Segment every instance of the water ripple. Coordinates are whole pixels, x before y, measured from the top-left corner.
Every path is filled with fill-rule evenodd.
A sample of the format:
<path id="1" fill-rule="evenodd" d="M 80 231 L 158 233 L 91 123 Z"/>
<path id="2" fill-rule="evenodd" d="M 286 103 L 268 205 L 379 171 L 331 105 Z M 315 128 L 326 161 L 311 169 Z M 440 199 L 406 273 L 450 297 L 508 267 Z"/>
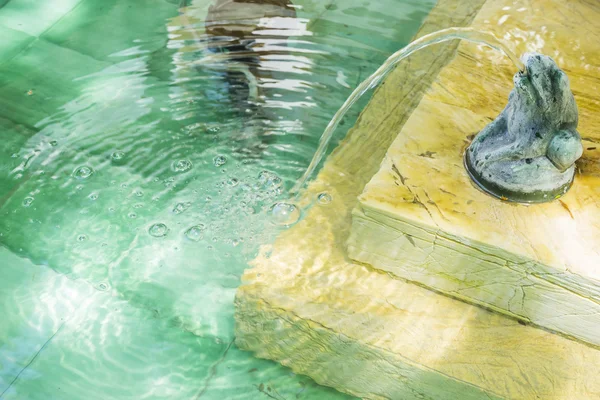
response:
<path id="1" fill-rule="evenodd" d="M 179 11 L 170 1 L 152 0 L 128 11 L 126 2 L 68 1 L 50 16 L 33 7 L 23 19 L 40 14 L 40 24 L 52 28 L 24 52 L 0 66 L 12 82 L 0 96 L 3 104 L 15 105 L 7 116 L 0 109 L 0 243 L 12 252 L 0 248 L 1 269 L 0 300 L 6 315 L 0 327 L 0 398 L 79 398 L 84 389 L 88 398 L 138 399 L 143 398 L 247 398 L 249 392 L 260 398 L 269 387 L 283 398 L 344 398 L 270 362 L 259 360 L 230 346 L 233 336 L 233 300 L 241 274 L 262 243 L 270 241 L 289 221 L 272 225 L 268 215 L 274 204 L 281 203 L 310 160 L 326 124 L 354 86 L 411 37 L 434 2 L 410 1 L 346 2 L 294 1 L 297 14 L 242 22 L 256 26 L 242 37 L 226 34 L 228 23 L 218 22 L 224 32 L 208 34 L 205 19 L 210 1 L 199 0 Z M 361 106 L 350 113 L 343 126 L 351 127 Z M 18 87 L 32 81 L 37 87 Z M 287 216 L 301 212 L 287 208 Z"/>

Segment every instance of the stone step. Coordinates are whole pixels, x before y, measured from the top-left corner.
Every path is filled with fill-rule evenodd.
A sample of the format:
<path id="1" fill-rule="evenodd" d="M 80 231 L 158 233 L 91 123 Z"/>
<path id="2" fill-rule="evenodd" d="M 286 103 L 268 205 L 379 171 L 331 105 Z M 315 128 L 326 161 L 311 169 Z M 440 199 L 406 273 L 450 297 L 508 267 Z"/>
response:
<path id="1" fill-rule="evenodd" d="M 346 139 L 330 157 L 317 178 L 305 192 L 303 202 L 311 206 L 301 222 L 281 234 L 273 245 L 265 246 L 245 274 L 236 296 L 236 345 L 261 357 L 276 360 L 299 373 L 309 375 L 319 383 L 367 399 L 594 399 L 600 397 L 600 382 L 597 378 L 600 354 L 598 349 L 453 298 L 408 282 L 378 268 L 349 260 L 346 249 L 352 222 L 352 209 L 361 210 L 357 198 L 379 168 L 386 151 L 411 115 L 416 115 L 432 102 L 420 102 L 423 92 L 443 70 L 434 87 L 447 87 L 449 95 L 469 92 L 469 98 L 448 100 L 458 105 L 488 98 L 490 118 L 499 112 L 510 89 L 510 67 L 499 58 L 497 69 L 499 76 L 479 80 L 477 88 L 457 78 L 463 76 L 454 69 L 454 80 L 444 80 L 447 65 L 455 54 L 456 44 L 450 44 L 417 54 L 391 74 L 377 92 Z M 420 35 L 448 26 L 469 25 L 473 19 L 490 18 L 490 25 L 497 23 L 503 6 L 512 8 L 504 14 L 512 16 L 530 3 L 497 1 L 480 2 L 441 0 L 421 29 Z M 482 118 L 470 120 L 462 113 L 463 120 L 449 122 L 448 126 L 473 125 L 472 135 L 487 122 Z M 532 9 L 559 7 L 559 2 L 535 0 Z M 316 197 L 326 191 L 333 200 L 327 204 L 317 203 Z M 590 109 L 581 107 L 582 132 Z M 460 46 L 459 58 L 467 68 L 465 46 Z M 505 93 L 489 89 L 494 85 L 504 85 Z M 530 35 L 513 28 L 511 35 Z M 526 12 L 518 17 L 530 20 Z M 496 10 L 495 18 L 490 17 L 491 9 Z M 581 7 L 584 2 L 568 2 Z M 562 23 L 579 19 L 565 18 Z M 383 243 L 387 236 L 377 237 Z"/>
<path id="2" fill-rule="evenodd" d="M 584 23 L 564 24 L 565 18 L 575 21 L 578 15 L 600 18 L 600 6 L 585 1 L 565 2 L 538 0 L 529 11 L 519 11 L 507 2 L 487 2 L 471 26 L 477 29 L 490 30 L 500 37 L 509 37 L 519 55 L 531 49 L 553 56 L 569 76 L 580 112 L 579 129 L 584 139 L 585 153 L 577 166 L 578 172 L 571 190 L 561 199 L 548 203 L 528 206 L 500 201 L 484 193 L 473 185 L 463 165 L 463 155 L 470 135 L 477 133 L 501 112 L 507 101 L 515 67 L 508 64 L 493 65 L 485 60 L 489 51 L 470 44 L 462 44 L 457 58 L 441 72 L 437 80 L 390 147 L 379 171 L 367 185 L 354 212 L 352 232 L 348 244 L 348 254 L 352 259 L 459 299 L 474 303 L 600 347 L 600 212 L 597 200 L 600 194 L 600 152 L 595 145 L 600 139 L 600 123 L 595 115 L 600 99 L 597 80 L 591 74 L 600 69 L 600 56 L 596 51 L 600 30 Z M 540 39 L 537 45 L 532 39 L 521 40 L 519 34 L 526 29 L 536 32 Z M 580 46 L 572 50 L 572 38 L 577 38 Z M 500 24 L 493 23 L 503 19 L 507 22 Z"/>

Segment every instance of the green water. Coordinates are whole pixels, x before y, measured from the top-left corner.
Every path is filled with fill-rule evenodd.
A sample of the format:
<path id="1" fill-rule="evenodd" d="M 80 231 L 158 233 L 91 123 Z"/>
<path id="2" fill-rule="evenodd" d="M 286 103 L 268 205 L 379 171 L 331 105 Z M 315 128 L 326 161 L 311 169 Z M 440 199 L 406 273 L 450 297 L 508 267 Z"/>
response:
<path id="1" fill-rule="evenodd" d="M 294 1 L 298 14 L 284 52 L 274 52 L 263 60 L 262 68 L 270 72 L 260 104 L 249 104 L 230 94 L 245 88 L 225 79 L 222 71 L 193 65 L 203 54 L 198 44 L 180 37 L 177 32 L 193 32 L 204 39 L 202 19 L 211 2 L 198 0 L 188 12 L 193 26 L 178 26 L 179 0 L 13 0 L 0 2 L 0 311 L 0 399 L 298 399 L 333 399 L 346 397 L 270 361 L 257 359 L 233 346 L 233 299 L 242 273 L 260 245 L 269 242 L 281 228 L 272 225 L 266 215 L 273 203 L 283 199 L 307 166 L 328 121 L 356 85 L 375 70 L 392 53 L 409 41 L 435 1 Z M 334 142 L 352 125 L 366 99 L 348 114 Z"/>

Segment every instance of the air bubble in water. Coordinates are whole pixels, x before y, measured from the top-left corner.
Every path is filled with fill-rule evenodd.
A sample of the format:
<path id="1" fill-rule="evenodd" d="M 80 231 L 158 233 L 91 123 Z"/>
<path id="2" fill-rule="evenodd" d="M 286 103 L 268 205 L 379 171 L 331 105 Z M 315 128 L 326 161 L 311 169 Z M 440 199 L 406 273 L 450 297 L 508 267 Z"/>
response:
<path id="1" fill-rule="evenodd" d="M 87 240 L 87 236 L 84 234 L 80 235 L 79 235 L 77 239 L 80 242 L 86 241 Z"/>
<path id="2" fill-rule="evenodd" d="M 34 198 L 32 197 L 26 197 L 23 201 L 22 205 L 25 207 L 30 207 L 34 200 Z"/>
<path id="3" fill-rule="evenodd" d="M 94 201 L 98 199 L 99 195 L 97 193 L 93 193 L 88 196 L 90 199 Z"/>
<path id="4" fill-rule="evenodd" d="M 227 182 L 228 185 L 234 187 L 238 185 L 239 184 L 239 180 L 236 178 L 229 178 Z"/>
<path id="5" fill-rule="evenodd" d="M 167 226 L 165 224 L 161 223 L 157 223 L 157 224 L 152 225 L 149 230 L 149 234 L 154 237 L 162 237 L 166 236 L 169 230 Z"/>
<path id="6" fill-rule="evenodd" d="M 331 203 L 332 200 L 332 196 L 329 194 L 325 192 L 318 194 L 317 200 L 319 204 L 324 205 Z"/>
<path id="7" fill-rule="evenodd" d="M 215 134 L 219 133 L 220 129 L 221 128 L 217 125 L 206 125 L 205 127 L 205 131 L 206 133 Z"/>
<path id="8" fill-rule="evenodd" d="M 191 206 L 191 202 L 184 202 L 186 203 L 181 202 L 183 203 L 178 203 L 173 209 L 173 213 L 178 214 L 180 214 L 184 212 Z"/>
<path id="9" fill-rule="evenodd" d="M 137 214 L 133 212 L 132 212 L 128 214 L 128 217 L 132 219 L 133 219 L 137 218 Z"/>
<path id="10" fill-rule="evenodd" d="M 297 206 L 291 203 L 280 202 L 273 205 L 270 211 L 271 219 L 272 223 L 278 226 L 290 226 L 296 223 L 300 218 L 300 211 Z"/>
<path id="11" fill-rule="evenodd" d="M 94 171 L 91 167 L 85 166 L 80 166 L 73 172 L 73 176 L 78 179 L 86 179 L 90 177 L 94 172 Z"/>
<path id="12" fill-rule="evenodd" d="M 203 239 L 203 233 L 206 229 L 206 226 L 203 224 L 199 224 L 190 228 L 185 232 L 185 236 L 189 239 L 196 242 Z"/>
<path id="13" fill-rule="evenodd" d="M 53 147 L 57 146 L 58 144 L 58 142 L 54 140 L 52 141 L 50 141 L 49 144 Z"/>
<path id="14" fill-rule="evenodd" d="M 259 173 L 258 179 L 261 186 L 268 188 L 272 188 L 276 189 L 282 186 L 282 180 L 279 176 L 274 173 L 265 170 Z"/>
<path id="15" fill-rule="evenodd" d="M 112 153 L 111 158 L 113 161 L 118 162 L 124 159 L 126 154 L 122 151 L 116 151 Z"/>
<path id="16" fill-rule="evenodd" d="M 192 162 L 186 159 L 182 159 L 177 161 L 172 164 L 172 169 L 176 172 L 184 172 L 188 171 L 193 168 Z"/>
<path id="17" fill-rule="evenodd" d="M 225 156 L 221 155 L 218 155 L 220 156 L 216 156 L 213 160 L 213 163 L 215 167 L 219 167 L 225 165 L 227 161 L 227 159 Z"/>
<path id="18" fill-rule="evenodd" d="M 104 291 L 108 290 L 109 287 L 108 284 L 104 283 L 100 283 L 98 286 L 98 289 L 102 291 Z"/>

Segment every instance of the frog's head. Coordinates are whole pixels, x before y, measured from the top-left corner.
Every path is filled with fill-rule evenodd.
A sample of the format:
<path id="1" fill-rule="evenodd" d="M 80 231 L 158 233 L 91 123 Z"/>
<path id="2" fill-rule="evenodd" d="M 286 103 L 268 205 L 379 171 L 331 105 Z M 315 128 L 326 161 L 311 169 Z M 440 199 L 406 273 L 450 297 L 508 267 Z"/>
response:
<path id="1" fill-rule="evenodd" d="M 559 129 L 573 128 L 577 126 L 578 113 L 574 97 L 571 91 L 568 77 L 557 65 L 552 58 L 538 53 L 526 53 L 521 57 L 527 71 L 518 73 L 513 77 L 518 101 L 535 108 L 539 115 L 543 115 L 547 122 Z"/>

